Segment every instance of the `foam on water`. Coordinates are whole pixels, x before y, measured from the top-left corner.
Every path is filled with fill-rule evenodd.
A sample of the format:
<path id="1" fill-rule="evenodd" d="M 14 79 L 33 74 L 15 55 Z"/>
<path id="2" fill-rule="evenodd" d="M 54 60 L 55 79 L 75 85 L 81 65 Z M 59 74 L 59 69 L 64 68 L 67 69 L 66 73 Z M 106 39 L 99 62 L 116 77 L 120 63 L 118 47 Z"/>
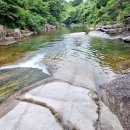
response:
<path id="1" fill-rule="evenodd" d="M 18 64 L 6 66 L 0 67 L 0 70 L 2 70 L 14 68 L 20 68 L 24 67 L 29 68 L 35 68 L 41 70 L 42 70 L 42 72 L 47 74 L 50 75 L 50 74 L 47 69 L 45 64 L 43 63 L 43 59 L 45 56 L 45 54 L 37 54 L 37 55 L 33 57 L 29 60 Z"/>

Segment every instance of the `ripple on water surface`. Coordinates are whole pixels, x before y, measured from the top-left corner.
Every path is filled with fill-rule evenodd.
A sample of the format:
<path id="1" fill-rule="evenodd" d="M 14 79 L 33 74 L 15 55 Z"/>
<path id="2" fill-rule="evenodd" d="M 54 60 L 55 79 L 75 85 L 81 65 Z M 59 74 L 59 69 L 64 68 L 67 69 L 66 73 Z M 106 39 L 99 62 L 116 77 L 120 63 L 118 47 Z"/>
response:
<path id="1" fill-rule="evenodd" d="M 0 64 L 1 68 L 0 73 L 0 94 L 3 98 L 3 93 L 7 93 L 7 96 L 10 92 L 10 88 L 12 90 L 16 90 L 22 86 L 26 86 L 41 79 L 45 78 L 44 75 L 48 74 L 48 70 L 47 65 L 55 68 L 54 66 L 62 65 L 62 61 L 66 60 L 73 64 L 77 64 L 77 62 L 81 63 L 85 61 L 91 65 L 96 75 L 100 80 L 105 81 L 109 80 L 113 78 L 118 74 L 121 74 L 122 70 L 126 70 L 130 68 L 130 44 L 125 44 L 118 41 L 109 40 L 98 38 L 93 38 L 85 34 L 84 32 L 78 33 L 65 34 L 60 32 L 53 32 L 49 34 L 42 36 L 34 37 L 25 41 L 17 43 L 7 46 L 0 46 Z M 102 80 L 103 77 L 106 80 Z M 13 80 L 16 79 L 17 81 Z"/>

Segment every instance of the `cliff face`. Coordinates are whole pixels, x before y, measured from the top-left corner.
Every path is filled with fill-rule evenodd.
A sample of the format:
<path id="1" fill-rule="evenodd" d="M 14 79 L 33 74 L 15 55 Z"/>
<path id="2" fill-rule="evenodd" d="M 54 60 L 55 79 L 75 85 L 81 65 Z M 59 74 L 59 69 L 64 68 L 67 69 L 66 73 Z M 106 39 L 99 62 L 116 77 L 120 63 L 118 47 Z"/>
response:
<path id="1" fill-rule="evenodd" d="M 104 84 L 100 86 L 101 96 L 102 101 L 107 105 L 114 114 L 116 114 L 122 125 L 124 129 L 125 130 L 130 130 L 130 74 L 123 76 L 118 78 L 114 80 L 109 83 Z"/>

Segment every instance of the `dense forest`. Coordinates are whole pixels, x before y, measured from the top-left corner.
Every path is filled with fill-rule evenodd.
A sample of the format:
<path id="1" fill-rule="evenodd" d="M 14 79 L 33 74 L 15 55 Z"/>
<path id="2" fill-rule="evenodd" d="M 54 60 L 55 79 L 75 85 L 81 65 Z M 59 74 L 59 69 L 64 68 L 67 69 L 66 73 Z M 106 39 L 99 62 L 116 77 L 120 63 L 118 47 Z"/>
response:
<path id="1" fill-rule="evenodd" d="M 88 25 L 92 25 L 94 26 L 98 24 L 105 24 L 116 21 L 114 22 L 122 23 L 123 25 L 124 17 L 124 16 L 130 13 L 130 1 L 128 0 L 86 0 L 86 2 L 83 2 L 83 0 L 73 0 L 75 1 L 70 1 L 68 5 L 69 11 L 69 15 L 67 19 L 65 21 L 66 24 L 70 24 L 74 23 L 75 24 L 82 23 L 82 24 L 86 23 Z"/>
<path id="2" fill-rule="evenodd" d="M 129 0 L 85 0 L 87 1 L 79 0 L 73 0 L 69 2 L 67 2 L 64 0 L 0 0 L 0 24 L 1 24 L 10 28 L 20 27 L 22 29 L 29 28 L 27 29 L 34 30 L 40 30 L 46 22 L 54 25 L 58 25 L 62 23 L 65 23 L 66 25 L 77 24 L 85 24 L 94 26 L 98 24 L 106 24 L 106 23 L 115 21 L 123 24 L 124 16 L 130 12 L 130 4 Z"/>

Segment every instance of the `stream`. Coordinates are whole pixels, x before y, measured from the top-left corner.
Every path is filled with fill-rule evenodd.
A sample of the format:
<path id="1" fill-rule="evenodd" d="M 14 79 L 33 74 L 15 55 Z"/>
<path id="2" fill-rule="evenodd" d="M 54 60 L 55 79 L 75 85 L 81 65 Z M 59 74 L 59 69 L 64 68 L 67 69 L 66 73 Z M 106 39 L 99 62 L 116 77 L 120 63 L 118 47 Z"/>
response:
<path id="1" fill-rule="evenodd" d="M 0 101 L 2 101 L 13 93 L 22 88 L 41 80 L 51 76 L 56 70 L 60 68 L 67 63 L 71 63 L 72 67 L 75 63 L 80 66 L 82 63 L 86 62 L 82 69 L 88 68 L 92 69 L 95 76 L 97 86 L 100 84 L 104 83 L 113 79 L 120 75 L 122 75 L 124 71 L 128 70 L 130 66 L 130 44 L 125 44 L 115 40 L 109 40 L 96 37 L 92 37 L 86 34 L 81 28 L 77 29 L 78 28 L 69 29 L 65 28 L 61 28 L 56 31 L 47 33 L 39 36 L 34 36 L 29 38 L 24 41 L 19 42 L 8 46 L 0 46 Z M 65 70 L 70 72 L 71 70 Z"/>

